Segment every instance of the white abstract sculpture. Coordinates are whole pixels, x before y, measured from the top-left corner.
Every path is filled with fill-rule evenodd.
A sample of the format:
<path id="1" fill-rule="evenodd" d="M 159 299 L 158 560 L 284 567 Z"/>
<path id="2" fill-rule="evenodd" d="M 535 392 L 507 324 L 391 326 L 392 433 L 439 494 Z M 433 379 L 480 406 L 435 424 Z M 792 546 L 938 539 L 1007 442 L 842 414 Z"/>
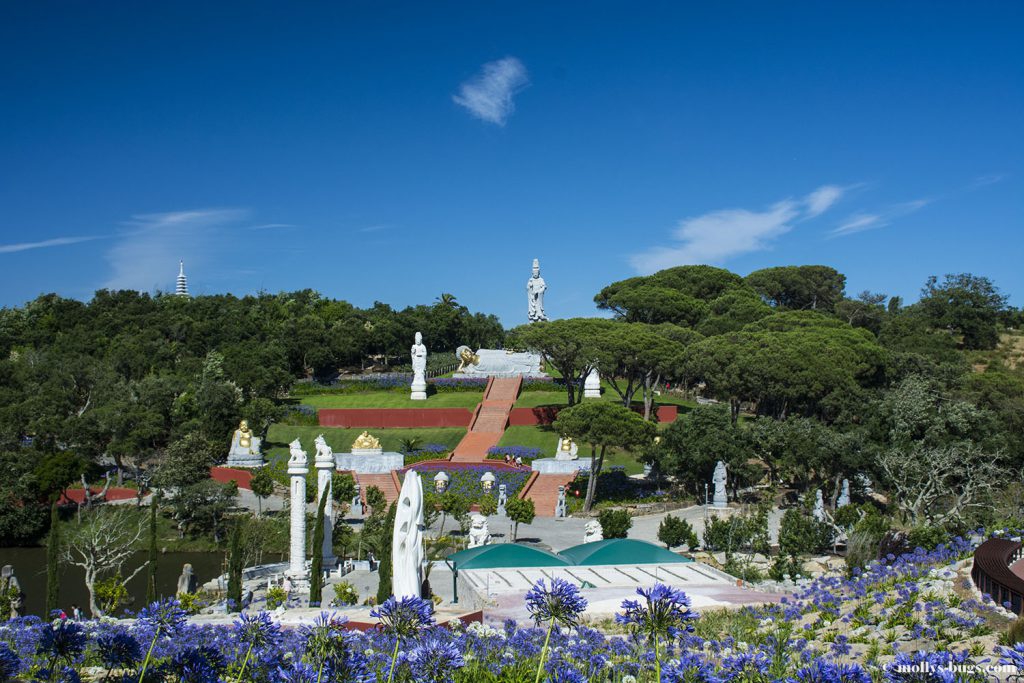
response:
<path id="1" fill-rule="evenodd" d="M 601 382 L 599 373 L 597 368 L 595 366 L 586 377 L 584 383 L 584 398 L 601 398 Z"/>
<path id="2" fill-rule="evenodd" d="M 565 436 L 559 439 L 555 457 L 556 460 L 576 460 L 578 457 L 578 446 L 572 438 Z"/>
<path id="3" fill-rule="evenodd" d="M 850 485 L 848 479 L 843 479 L 841 492 L 837 500 L 836 505 L 836 509 L 850 505 L 851 501 L 850 492 Z"/>
<path id="4" fill-rule="evenodd" d="M 585 526 L 584 543 L 589 543 L 603 540 L 603 529 L 599 521 L 595 520 L 590 520 Z"/>
<path id="5" fill-rule="evenodd" d="M 423 495 L 422 484 L 419 474 L 414 471 L 407 471 L 397 503 L 392 551 L 392 590 L 396 599 L 408 597 L 421 597 L 423 577 L 423 560 L 424 556 L 422 531 L 423 523 Z"/>
<path id="6" fill-rule="evenodd" d="M 425 400 L 427 396 L 426 392 L 427 388 L 425 375 L 427 360 L 427 350 L 425 346 L 422 342 L 422 336 L 421 332 L 415 332 L 415 342 L 411 349 L 411 360 L 414 374 L 411 386 L 410 400 Z"/>
<path id="7" fill-rule="evenodd" d="M 289 566 L 287 573 L 293 581 L 304 582 L 306 578 L 305 564 L 306 532 L 306 476 L 308 472 L 306 452 L 302 450 L 300 441 L 297 437 L 290 445 L 290 457 L 288 463 L 288 473 L 290 477 L 290 549 Z"/>
<path id="8" fill-rule="evenodd" d="M 822 492 L 819 488 L 816 492 L 816 497 L 813 512 L 813 517 L 819 522 L 826 522 L 826 516 Z"/>
<path id="9" fill-rule="evenodd" d="M 718 461 L 715 468 L 712 482 L 714 486 L 714 491 L 713 506 L 719 508 L 723 508 L 727 506 L 728 499 L 726 490 L 727 480 L 727 469 L 724 461 Z"/>
<path id="10" fill-rule="evenodd" d="M 469 540 L 468 547 L 471 548 L 479 547 L 488 544 L 490 540 L 487 518 L 478 513 L 471 516 L 471 524 L 469 532 Z"/>
<path id="11" fill-rule="evenodd" d="M 324 511 L 322 554 L 324 567 L 332 567 L 338 562 L 333 553 L 333 497 L 331 488 L 333 475 L 336 465 L 335 457 L 331 448 L 325 441 L 323 434 L 319 434 L 315 441 L 316 448 L 315 465 L 317 471 L 318 493 L 317 504 L 326 496 Z"/>
<path id="12" fill-rule="evenodd" d="M 533 259 L 532 275 L 527 284 L 528 302 L 528 318 L 529 322 L 547 321 L 548 319 L 544 311 L 543 298 L 547 287 L 545 281 L 540 275 L 539 259 Z"/>

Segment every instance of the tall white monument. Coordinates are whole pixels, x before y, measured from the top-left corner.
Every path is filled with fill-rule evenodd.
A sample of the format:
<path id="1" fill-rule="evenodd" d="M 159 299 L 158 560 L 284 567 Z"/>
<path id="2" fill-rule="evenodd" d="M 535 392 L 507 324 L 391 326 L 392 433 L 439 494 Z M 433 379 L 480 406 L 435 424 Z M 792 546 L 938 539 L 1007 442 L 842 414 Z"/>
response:
<path id="1" fill-rule="evenodd" d="M 396 599 L 407 597 L 421 597 L 423 578 L 423 496 L 422 483 L 418 473 L 410 469 L 406 474 L 397 503 L 392 551 L 392 590 Z"/>
<path id="2" fill-rule="evenodd" d="M 324 567 L 332 567 L 338 562 L 333 553 L 333 509 L 332 480 L 336 465 L 335 457 L 332 449 L 325 441 L 323 434 L 319 434 L 315 441 L 316 448 L 315 465 L 317 472 L 318 494 L 317 502 L 327 495 L 324 511 L 322 554 Z"/>
<path id="3" fill-rule="evenodd" d="M 527 284 L 528 302 L 528 318 L 529 322 L 547 321 L 548 319 L 545 313 L 543 301 L 547 286 L 544 280 L 540 275 L 540 267 L 538 259 L 533 259 L 532 274 Z"/>
<path id="4" fill-rule="evenodd" d="M 306 452 L 302 450 L 300 441 L 297 437 L 290 445 L 290 457 L 288 463 L 288 472 L 290 479 L 290 548 L 289 567 L 286 573 L 294 583 L 303 583 L 308 579 L 305 568 L 306 524 L 306 476 L 308 472 L 308 460 Z"/>
<path id="5" fill-rule="evenodd" d="M 715 468 L 712 481 L 714 488 L 713 506 L 717 508 L 723 508 L 727 507 L 727 493 L 726 489 L 727 479 L 727 469 L 724 461 L 718 461 Z"/>
<path id="6" fill-rule="evenodd" d="M 415 332 L 415 342 L 411 349 L 411 359 L 414 376 L 412 382 L 410 400 L 425 400 L 427 397 L 427 386 L 425 377 L 427 360 L 427 350 L 425 346 L 422 342 L 422 336 L 421 332 Z"/>
<path id="7" fill-rule="evenodd" d="M 841 492 L 836 502 L 836 508 L 838 509 L 851 504 L 850 487 L 849 479 L 843 479 L 842 484 Z"/>
<path id="8" fill-rule="evenodd" d="M 584 383 L 584 398 L 601 398 L 601 382 L 599 373 L 597 367 L 594 367 L 586 377 Z"/>

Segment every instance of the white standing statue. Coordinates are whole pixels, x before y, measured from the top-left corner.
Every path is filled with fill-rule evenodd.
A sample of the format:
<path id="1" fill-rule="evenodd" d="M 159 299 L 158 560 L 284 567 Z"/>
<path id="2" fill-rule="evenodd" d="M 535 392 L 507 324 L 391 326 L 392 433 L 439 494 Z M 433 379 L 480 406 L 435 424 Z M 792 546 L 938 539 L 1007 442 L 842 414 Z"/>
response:
<path id="1" fill-rule="evenodd" d="M 333 553 L 333 507 L 332 480 L 336 465 L 335 457 L 331 448 L 325 441 L 323 434 L 319 434 L 315 441 L 316 448 L 315 465 L 317 471 L 318 491 L 317 504 L 326 495 L 326 500 L 324 508 L 323 539 L 321 548 L 324 567 L 332 567 L 338 562 Z"/>
<path id="2" fill-rule="evenodd" d="M 599 372 L 597 367 L 593 367 L 586 377 L 584 383 L 584 398 L 601 398 L 601 382 Z"/>
<path id="3" fill-rule="evenodd" d="M 415 332 L 415 342 L 411 349 L 411 359 L 414 376 L 412 382 L 410 400 L 424 400 L 428 397 L 426 393 L 427 387 L 425 375 L 427 363 L 427 350 L 422 341 L 422 336 L 421 332 Z"/>
<path id="4" fill-rule="evenodd" d="M 289 567 L 287 571 L 288 576 L 298 583 L 307 580 L 305 566 L 306 538 L 306 476 L 308 472 L 308 460 L 306 452 L 302 450 L 300 441 L 297 437 L 290 445 L 290 457 L 288 463 L 288 473 L 290 477 L 290 548 Z"/>
<path id="5" fill-rule="evenodd" d="M 826 522 L 826 516 L 822 492 L 819 488 L 816 492 L 814 508 L 812 513 L 814 518 L 819 522 Z"/>
<path id="6" fill-rule="evenodd" d="M 850 485 L 848 479 L 843 479 L 841 492 L 836 503 L 836 509 L 850 505 L 851 501 L 850 492 Z"/>
<path id="7" fill-rule="evenodd" d="M 718 461 L 715 468 L 712 481 L 714 488 L 713 506 L 717 508 L 722 508 L 726 507 L 728 501 L 726 488 L 727 486 L 727 469 L 724 461 Z"/>
<path id="8" fill-rule="evenodd" d="M 567 436 L 564 436 L 559 439 L 555 457 L 556 460 L 576 460 L 578 457 L 578 446 L 573 439 Z"/>
<path id="9" fill-rule="evenodd" d="M 407 597 L 421 597 L 423 578 L 423 496 L 422 483 L 418 473 L 411 470 L 406 473 L 397 503 L 392 551 L 392 590 L 396 599 Z"/>
<path id="10" fill-rule="evenodd" d="M 599 521 L 595 520 L 590 520 L 585 526 L 585 533 L 583 543 L 589 543 L 603 540 L 603 529 Z"/>
<path id="11" fill-rule="evenodd" d="M 555 516 L 557 518 L 563 518 L 567 516 L 567 510 L 566 491 L 565 486 L 559 486 L 558 489 L 558 499 L 557 497 Z"/>
<path id="12" fill-rule="evenodd" d="M 538 259 L 533 259 L 532 275 L 527 284 L 528 300 L 528 318 L 529 322 L 547 321 L 548 319 L 544 311 L 543 299 L 547 287 L 545 281 L 540 275 L 540 267 Z"/>
<path id="13" fill-rule="evenodd" d="M 487 518 L 479 513 L 471 515 L 471 524 L 469 532 L 469 540 L 468 547 L 473 548 L 487 545 L 490 541 L 490 536 L 488 526 Z"/>

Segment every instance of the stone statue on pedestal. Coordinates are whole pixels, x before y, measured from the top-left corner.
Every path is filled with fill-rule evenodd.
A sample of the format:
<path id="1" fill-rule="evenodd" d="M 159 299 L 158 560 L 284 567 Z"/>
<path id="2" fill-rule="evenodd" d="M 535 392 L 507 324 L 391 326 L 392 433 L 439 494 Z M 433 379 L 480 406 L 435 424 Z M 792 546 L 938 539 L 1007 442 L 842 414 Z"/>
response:
<path id="1" fill-rule="evenodd" d="M 567 512 L 566 491 L 564 486 L 558 486 L 558 496 L 556 505 L 555 516 L 557 518 L 563 518 L 567 516 Z"/>
<path id="2" fill-rule="evenodd" d="M 529 322 L 547 321 L 548 319 L 544 310 L 543 299 L 547 287 L 545 281 L 540 275 L 539 259 L 533 259 L 532 275 L 527 284 L 528 302 L 528 318 Z"/>
<path id="3" fill-rule="evenodd" d="M 471 516 L 471 524 L 469 532 L 469 539 L 468 548 L 473 548 L 487 545 L 490 541 L 487 518 L 478 513 Z"/>
<path id="4" fill-rule="evenodd" d="M 603 529 L 599 521 L 595 520 L 590 520 L 585 526 L 585 533 L 583 543 L 589 543 L 603 540 Z"/>
<path id="5" fill-rule="evenodd" d="M 406 474 L 397 503 L 392 550 L 392 589 L 396 600 L 408 597 L 421 597 L 423 578 L 423 563 L 424 555 L 422 530 L 423 526 L 423 496 L 422 483 L 417 472 L 410 470 Z"/>
<path id="6" fill-rule="evenodd" d="M 193 568 L 190 563 L 185 563 L 177 583 L 176 595 L 180 596 L 184 594 L 191 594 L 197 592 L 197 580 L 194 574 Z"/>
<path id="7" fill-rule="evenodd" d="M 850 492 L 850 485 L 848 479 L 843 479 L 841 492 L 836 502 L 836 509 L 850 505 L 851 501 Z"/>
<path id="8" fill-rule="evenodd" d="M 559 439 L 558 446 L 555 456 L 555 460 L 576 460 L 578 457 L 578 445 L 569 436 L 565 436 Z"/>
<path id="9" fill-rule="evenodd" d="M 714 507 L 725 508 L 728 501 L 726 488 L 727 482 L 727 469 L 724 461 L 718 461 L 715 468 L 712 481 L 714 488 L 714 494 L 713 503 Z"/>
<path id="10" fill-rule="evenodd" d="M 507 489 L 506 484 L 499 484 L 497 504 L 496 514 L 504 516 L 506 515 L 507 493 Z"/>
<path id="11" fill-rule="evenodd" d="M 233 434 L 227 461 L 227 465 L 231 467 L 258 467 L 263 465 L 263 460 L 261 452 L 261 438 L 254 435 L 246 420 L 242 420 Z"/>
<path id="12" fill-rule="evenodd" d="M 355 492 L 350 507 L 350 514 L 354 517 L 361 517 L 363 514 L 363 509 L 360 485 L 355 482 L 354 487 Z"/>
<path id="13" fill-rule="evenodd" d="M 414 376 L 412 381 L 410 399 L 413 400 L 424 400 L 428 397 L 426 393 L 427 387 L 425 375 L 427 363 L 427 350 L 425 346 L 422 342 L 422 336 L 421 332 L 415 332 L 415 342 L 411 349 L 411 359 Z"/>
<path id="14" fill-rule="evenodd" d="M 23 608 L 25 595 L 16 576 L 12 565 L 4 565 L 0 571 L 0 593 L 9 597 L 9 615 L 4 615 L 0 614 L 0 620 L 13 619 L 17 618 L 23 615 Z"/>
<path id="15" fill-rule="evenodd" d="M 822 492 L 819 488 L 815 494 L 815 502 L 813 512 L 813 517 L 819 522 L 826 522 L 826 516 Z"/>

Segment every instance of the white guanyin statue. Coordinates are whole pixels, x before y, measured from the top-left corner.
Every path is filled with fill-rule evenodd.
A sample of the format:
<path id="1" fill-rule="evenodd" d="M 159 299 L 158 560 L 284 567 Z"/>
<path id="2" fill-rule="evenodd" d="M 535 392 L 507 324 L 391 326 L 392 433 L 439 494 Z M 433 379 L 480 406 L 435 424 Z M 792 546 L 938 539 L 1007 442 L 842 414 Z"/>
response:
<path id="1" fill-rule="evenodd" d="M 424 344 L 421 332 L 415 332 L 414 344 L 411 348 L 411 360 L 413 371 L 413 379 L 411 385 L 411 400 L 424 400 L 427 398 L 426 391 L 427 388 L 425 375 L 427 364 L 427 350 Z"/>
<path id="2" fill-rule="evenodd" d="M 532 274 L 527 284 L 528 302 L 528 319 L 530 323 L 549 320 L 545 313 L 543 299 L 547 287 L 545 281 L 540 275 L 539 259 L 533 259 Z"/>
<path id="3" fill-rule="evenodd" d="M 727 504 L 727 493 L 726 489 L 727 481 L 727 469 L 724 461 L 718 461 L 715 468 L 712 481 L 714 488 L 714 492 L 713 503 L 715 507 L 725 507 Z"/>

